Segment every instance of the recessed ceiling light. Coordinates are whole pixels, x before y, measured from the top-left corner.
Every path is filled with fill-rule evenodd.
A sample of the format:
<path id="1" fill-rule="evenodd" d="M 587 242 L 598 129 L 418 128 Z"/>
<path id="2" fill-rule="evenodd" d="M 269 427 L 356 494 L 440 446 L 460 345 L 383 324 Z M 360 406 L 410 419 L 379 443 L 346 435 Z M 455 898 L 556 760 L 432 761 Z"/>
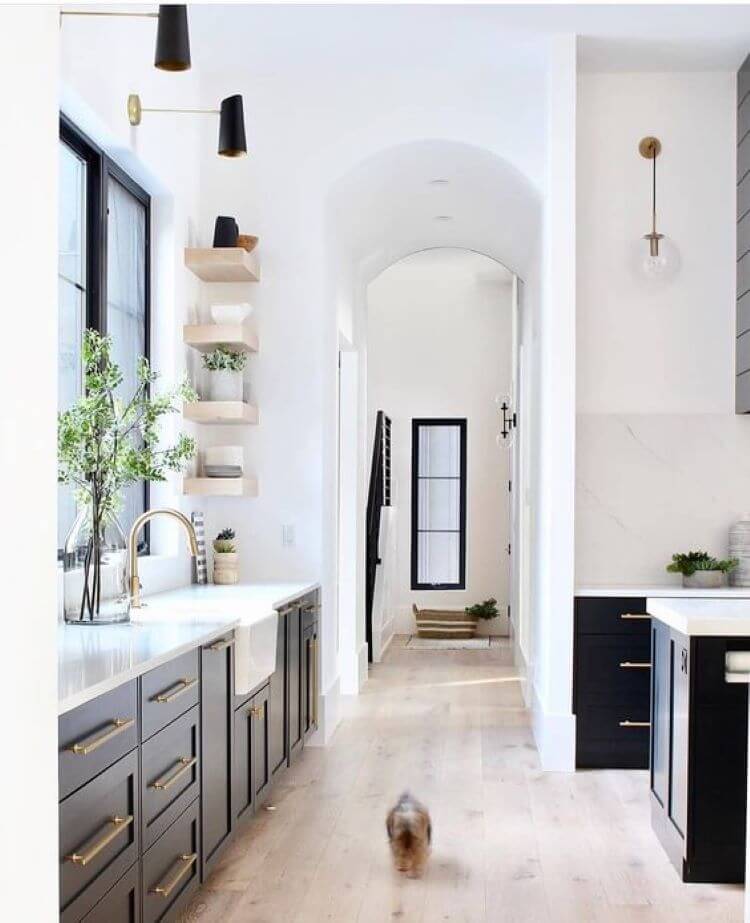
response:
<path id="1" fill-rule="evenodd" d="M 436 185 L 434 186 L 443 185 L 448 185 L 450 181 L 444 178 L 437 178 L 430 181 L 429 182 L 430 185 Z"/>
<path id="2" fill-rule="evenodd" d="M 453 216 L 451 215 L 436 215 L 438 216 L 434 216 L 434 220 L 439 221 L 449 221 L 453 220 Z"/>

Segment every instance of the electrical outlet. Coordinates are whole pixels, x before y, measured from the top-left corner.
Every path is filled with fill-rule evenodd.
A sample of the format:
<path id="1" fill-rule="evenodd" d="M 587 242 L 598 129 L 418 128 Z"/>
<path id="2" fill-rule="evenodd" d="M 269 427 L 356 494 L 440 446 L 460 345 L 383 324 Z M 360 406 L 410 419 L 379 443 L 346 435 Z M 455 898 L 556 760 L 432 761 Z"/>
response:
<path id="1" fill-rule="evenodd" d="M 295 529 L 293 524 L 282 524 L 282 546 L 293 546 L 295 543 Z"/>

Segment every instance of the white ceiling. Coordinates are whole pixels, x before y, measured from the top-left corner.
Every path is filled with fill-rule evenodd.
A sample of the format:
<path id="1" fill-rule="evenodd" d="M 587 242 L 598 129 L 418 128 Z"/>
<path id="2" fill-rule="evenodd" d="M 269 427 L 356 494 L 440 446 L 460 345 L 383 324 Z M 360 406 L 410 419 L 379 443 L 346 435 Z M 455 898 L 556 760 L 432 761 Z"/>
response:
<path id="1" fill-rule="evenodd" d="M 197 65 L 210 71 L 237 66 L 249 73 L 266 75 L 304 71 L 337 73 L 436 67 L 444 69 L 466 65 L 492 72 L 543 61 L 545 36 L 574 32 L 580 36 L 579 59 L 581 70 L 596 71 L 724 70 L 737 68 L 750 49 L 750 7 L 746 4 L 639 4 L 409 5 L 193 4 L 191 4 L 193 55 Z"/>

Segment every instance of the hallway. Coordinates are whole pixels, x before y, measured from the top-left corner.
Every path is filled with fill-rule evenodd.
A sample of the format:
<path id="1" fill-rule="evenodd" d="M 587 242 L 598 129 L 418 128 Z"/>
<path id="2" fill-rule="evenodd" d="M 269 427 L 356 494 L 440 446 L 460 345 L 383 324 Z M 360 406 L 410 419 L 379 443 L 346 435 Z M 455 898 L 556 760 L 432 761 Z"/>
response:
<path id="1" fill-rule="evenodd" d="M 638 921 L 660 923 L 730 923 L 742 920 L 742 887 L 681 884 L 650 828 L 646 773 L 614 771 L 542 774 L 507 641 L 497 643 L 488 651 L 420 652 L 406 650 L 398 636 L 336 733 L 330 748 L 310 748 L 270 796 L 274 811 L 263 811 L 242 833 L 204 889 L 197 894 L 182 920 L 206 923 L 357 923 L 461 921 L 468 923 L 562 923 Z M 433 821 L 433 853 L 424 880 L 401 879 L 391 868 L 384 825 L 385 813 L 405 786 L 429 805 Z"/>

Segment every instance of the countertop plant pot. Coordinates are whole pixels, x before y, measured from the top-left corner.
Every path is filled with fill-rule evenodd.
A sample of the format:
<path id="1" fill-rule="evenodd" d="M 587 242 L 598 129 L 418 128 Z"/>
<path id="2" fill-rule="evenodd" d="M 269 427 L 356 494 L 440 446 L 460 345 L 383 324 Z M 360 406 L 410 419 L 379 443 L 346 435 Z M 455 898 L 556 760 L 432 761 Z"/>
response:
<path id="1" fill-rule="evenodd" d="M 720 588 L 724 585 L 724 573 L 719 570 L 710 570 L 708 571 L 697 571 L 690 575 L 683 575 L 683 587 L 688 588 L 715 589 Z"/>
<path id="2" fill-rule="evenodd" d="M 232 585 L 237 583 L 239 579 L 239 570 L 238 566 L 239 556 L 238 552 L 214 552 L 214 569 L 213 571 L 214 583 L 218 585 Z"/>

